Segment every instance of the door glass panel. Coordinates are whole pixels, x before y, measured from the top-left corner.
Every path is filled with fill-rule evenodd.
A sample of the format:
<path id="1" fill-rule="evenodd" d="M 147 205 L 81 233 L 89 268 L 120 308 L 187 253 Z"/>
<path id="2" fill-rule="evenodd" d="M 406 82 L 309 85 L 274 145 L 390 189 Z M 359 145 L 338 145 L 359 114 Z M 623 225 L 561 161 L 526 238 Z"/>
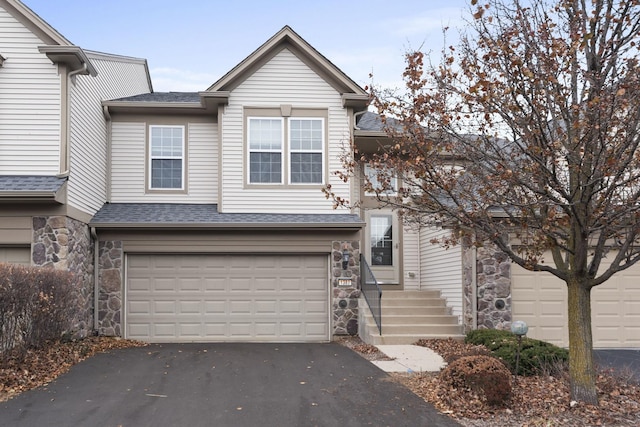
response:
<path id="1" fill-rule="evenodd" d="M 371 234 L 370 238 L 371 246 L 371 261 L 373 266 L 393 266 L 393 251 L 392 228 L 392 216 L 388 215 L 380 216 L 376 216 L 372 215 L 370 228 Z"/>

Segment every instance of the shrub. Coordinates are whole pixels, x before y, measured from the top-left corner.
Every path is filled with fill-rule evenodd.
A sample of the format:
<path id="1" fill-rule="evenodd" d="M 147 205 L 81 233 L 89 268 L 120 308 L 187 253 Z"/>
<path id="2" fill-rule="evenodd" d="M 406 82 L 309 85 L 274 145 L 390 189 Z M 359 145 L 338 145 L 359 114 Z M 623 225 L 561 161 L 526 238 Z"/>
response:
<path id="1" fill-rule="evenodd" d="M 527 376 L 542 373 L 548 373 L 555 374 L 559 373 L 568 361 L 568 351 L 547 342 L 523 337 L 519 365 L 517 374 Z M 480 329 L 469 332 L 465 338 L 465 342 L 477 345 L 483 345 L 489 349 L 494 356 L 500 358 L 515 374 L 516 357 L 518 345 L 518 337 L 509 331 L 490 329 Z"/>
<path id="2" fill-rule="evenodd" d="M 493 406 L 504 406 L 511 396 L 511 374 L 505 365 L 499 360 L 492 356 L 480 355 L 462 357 L 454 361 L 445 368 L 440 375 L 440 380 L 448 387 L 457 390 L 469 390 L 477 394 L 480 399 Z"/>
<path id="3" fill-rule="evenodd" d="M 0 353 L 13 349 L 18 352 L 23 351 L 29 348 L 40 347 L 48 340 L 59 338 L 65 331 L 69 330 L 77 309 L 72 286 L 72 275 L 67 272 L 55 270 L 48 268 L 30 267 L 8 264 L 0 264 Z"/>

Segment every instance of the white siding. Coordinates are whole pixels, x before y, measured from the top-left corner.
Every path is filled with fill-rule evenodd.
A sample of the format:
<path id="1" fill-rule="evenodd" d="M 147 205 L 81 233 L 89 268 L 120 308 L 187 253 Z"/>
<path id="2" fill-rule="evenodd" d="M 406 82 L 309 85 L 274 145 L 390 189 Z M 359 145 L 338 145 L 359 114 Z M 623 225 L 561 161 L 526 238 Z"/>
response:
<path id="1" fill-rule="evenodd" d="M 145 67 L 141 61 L 117 60 L 89 53 L 89 58 L 98 72 L 97 77 L 85 76 L 75 76 L 75 83 L 70 85 L 70 139 L 71 143 L 70 160 L 70 177 L 68 187 L 69 204 L 83 211 L 93 214 L 100 208 L 106 199 L 107 147 L 107 127 L 102 108 L 101 101 L 149 92 L 150 88 L 147 81 Z"/>
<path id="2" fill-rule="evenodd" d="M 60 139 L 60 80 L 57 69 L 45 55 L 38 52 L 38 46 L 45 44 L 22 24 L 6 11 L 0 7 L 0 52 L 6 59 L 0 71 L 0 175 L 53 175 L 59 173 Z"/>
<path id="3" fill-rule="evenodd" d="M 451 232 L 440 228 L 425 227 L 420 230 L 420 253 L 421 289 L 440 290 L 442 295 L 447 301 L 447 305 L 452 308 L 453 315 L 462 315 L 462 262 L 461 249 L 460 245 L 454 246 L 447 249 L 438 244 L 432 244 L 430 240 L 439 238 Z"/>
<path id="4" fill-rule="evenodd" d="M 285 48 L 247 79 L 232 92 L 223 119 L 223 150 L 222 163 L 224 168 L 222 190 L 221 210 L 225 212 L 304 213 L 345 213 L 333 209 L 331 201 L 326 199 L 320 188 L 293 188 L 289 186 L 285 188 L 243 188 L 243 175 L 245 168 L 245 159 L 243 153 L 243 106 L 256 107 L 278 107 L 282 104 L 289 104 L 295 107 L 304 107 L 328 109 L 328 167 L 328 179 L 336 193 L 344 197 L 349 198 L 349 184 L 342 182 L 332 172 L 341 169 L 340 155 L 349 142 L 349 122 L 346 110 L 342 107 L 340 94 L 291 52 Z"/>
<path id="5" fill-rule="evenodd" d="M 419 230 L 409 227 L 404 227 L 403 232 L 402 246 L 403 252 L 402 256 L 404 280 L 404 290 L 420 290 L 420 270 L 419 241 L 420 235 Z"/>
<path id="6" fill-rule="evenodd" d="M 112 202 L 164 202 L 187 203 L 217 203 L 217 172 L 218 152 L 217 125 L 212 123 L 189 123 L 186 129 L 188 153 L 187 180 L 188 190 L 186 195 L 174 192 L 165 194 L 159 193 L 145 194 L 145 164 L 147 123 L 114 122 L 112 126 Z"/>

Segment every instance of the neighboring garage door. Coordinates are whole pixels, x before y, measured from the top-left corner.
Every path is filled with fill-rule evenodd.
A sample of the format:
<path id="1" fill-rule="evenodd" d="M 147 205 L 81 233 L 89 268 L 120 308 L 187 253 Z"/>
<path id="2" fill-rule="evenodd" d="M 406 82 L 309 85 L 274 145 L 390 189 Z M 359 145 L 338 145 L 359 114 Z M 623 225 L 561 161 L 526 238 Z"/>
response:
<path id="1" fill-rule="evenodd" d="M 227 341 L 272 341 L 277 342 L 324 341 L 329 339 L 328 256 L 315 255 L 145 255 L 128 255 L 125 325 L 127 338 L 156 342 Z"/>
<path id="2" fill-rule="evenodd" d="M 593 289 L 591 294 L 592 308 L 592 329 L 595 348 L 640 348 L 640 265 L 637 264 L 629 269 L 618 273 L 605 283 Z M 548 273 L 531 272 L 512 263 L 512 292 L 513 320 L 524 320 L 529 326 L 529 336 L 551 342 L 566 348 L 569 344 L 567 324 L 567 292 L 565 283 Z"/>
<path id="3" fill-rule="evenodd" d="M 26 265 L 30 265 L 30 247 L 0 247 L 0 263 L 9 263 Z"/>

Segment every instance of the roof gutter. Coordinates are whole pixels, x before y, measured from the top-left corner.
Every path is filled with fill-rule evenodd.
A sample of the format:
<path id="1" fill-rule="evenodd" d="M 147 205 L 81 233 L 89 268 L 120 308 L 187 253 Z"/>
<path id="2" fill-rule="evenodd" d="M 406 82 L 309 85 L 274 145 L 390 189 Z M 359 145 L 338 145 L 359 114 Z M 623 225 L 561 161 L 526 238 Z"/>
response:
<path id="1" fill-rule="evenodd" d="M 240 229 L 262 229 L 266 230 L 289 229 L 303 229 L 307 230 L 318 229 L 349 229 L 360 230 L 365 226 L 365 222 L 357 223 L 328 223 L 324 224 L 318 223 L 288 223 L 284 224 L 276 223 L 197 223 L 110 223 L 91 222 L 90 226 L 97 229 L 160 229 L 164 230 L 177 229 L 181 230 L 190 229 L 204 230 L 211 229 L 223 229 L 227 230 Z"/>

